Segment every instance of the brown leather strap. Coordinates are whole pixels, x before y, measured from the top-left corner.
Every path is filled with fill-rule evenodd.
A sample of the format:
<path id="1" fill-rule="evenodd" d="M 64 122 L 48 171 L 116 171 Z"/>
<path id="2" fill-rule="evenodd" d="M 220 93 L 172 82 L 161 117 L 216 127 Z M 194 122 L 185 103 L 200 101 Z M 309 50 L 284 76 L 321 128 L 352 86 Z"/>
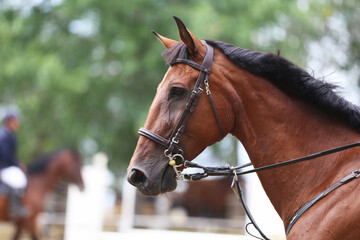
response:
<path id="1" fill-rule="evenodd" d="M 324 191 L 319 194 L 311 200 L 305 204 L 298 210 L 295 213 L 288 224 L 286 230 L 286 235 L 288 235 L 290 231 L 299 218 L 310 208 L 333 191 L 343 185 L 354 179 L 359 178 L 360 174 L 360 169 L 358 169 L 343 178 L 339 181 L 332 185 Z"/>
<path id="2" fill-rule="evenodd" d="M 188 59 L 185 59 L 177 58 L 173 64 L 171 65 L 174 65 L 178 63 L 181 63 L 186 64 L 200 71 L 202 71 L 206 73 L 206 74 L 210 74 L 210 69 L 208 69 L 205 67 L 196 63 L 197 62 L 192 61 Z"/>
<path id="3" fill-rule="evenodd" d="M 218 115 L 216 109 L 213 99 L 211 95 L 211 94 L 212 93 L 208 94 L 210 100 L 214 115 L 218 125 L 221 137 L 222 139 L 225 136 L 224 131 L 223 129 Z"/>
<path id="4" fill-rule="evenodd" d="M 164 138 L 157 134 L 153 133 L 153 132 L 148 130 L 144 128 L 140 128 L 138 132 L 138 134 L 139 134 L 148 138 L 156 142 L 165 147 L 168 147 L 168 140 Z"/>

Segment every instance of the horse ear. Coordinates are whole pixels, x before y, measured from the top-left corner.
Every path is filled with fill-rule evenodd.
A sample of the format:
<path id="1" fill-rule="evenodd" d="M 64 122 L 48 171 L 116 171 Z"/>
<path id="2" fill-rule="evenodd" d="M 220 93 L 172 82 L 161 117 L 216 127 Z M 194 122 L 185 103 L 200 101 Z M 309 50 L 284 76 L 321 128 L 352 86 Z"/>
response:
<path id="1" fill-rule="evenodd" d="M 174 18 L 178 27 L 180 37 L 182 41 L 186 46 L 189 51 L 190 54 L 193 55 L 196 53 L 197 47 L 202 45 L 200 40 L 196 37 L 187 29 L 185 25 L 178 17 L 174 16 Z"/>
<path id="2" fill-rule="evenodd" d="M 156 32 L 154 31 L 151 32 L 161 41 L 165 48 L 169 49 L 170 48 L 179 42 L 162 36 Z"/>

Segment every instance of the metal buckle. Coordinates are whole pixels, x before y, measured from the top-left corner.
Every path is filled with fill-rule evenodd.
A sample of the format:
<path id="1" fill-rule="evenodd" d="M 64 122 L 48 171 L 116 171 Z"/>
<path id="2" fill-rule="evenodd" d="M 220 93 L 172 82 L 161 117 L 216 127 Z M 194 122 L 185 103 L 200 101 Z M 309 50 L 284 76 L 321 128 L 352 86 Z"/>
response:
<path id="1" fill-rule="evenodd" d="M 183 165 L 184 161 L 184 157 L 180 154 L 174 154 L 171 158 L 176 161 L 175 159 L 176 157 L 180 157 L 181 158 L 181 162 L 180 166 Z"/>
<path id="2" fill-rule="evenodd" d="M 170 158 L 171 154 L 172 153 L 168 153 L 169 149 L 167 149 L 164 151 L 164 155 L 169 158 Z"/>
<path id="3" fill-rule="evenodd" d="M 238 177 L 236 171 L 234 171 L 234 175 L 233 180 L 231 184 L 231 188 L 233 191 L 238 200 L 241 201 L 240 195 L 237 188 L 238 181 Z"/>
<path id="4" fill-rule="evenodd" d="M 203 91 L 204 90 L 200 87 L 196 88 L 198 89 L 194 89 L 193 88 L 192 93 L 197 94 L 201 94 Z"/>
<path id="5" fill-rule="evenodd" d="M 211 94 L 211 92 L 209 88 L 209 83 L 207 78 L 204 82 L 206 91 L 206 94 L 209 95 Z"/>
<path id="6" fill-rule="evenodd" d="M 174 165 L 173 168 L 176 174 L 176 179 L 179 180 L 184 180 L 183 175 L 177 168 L 182 166 L 182 164 L 178 164 L 180 165 Z"/>
<path id="7" fill-rule="evenodd" d="M 182 154 L 183 151 L 180 148 L 180 153 L 179 153 L 172 155 L 172 153 L 169 153 L 169 151 L 167 148 L 164 152 L 164 154 L 169 160 L 168 164 L 173 167 L 174 171 L 175 171 L 177 180 L 184 180 L 184 178 L 180 171 L 176 168 L 183 166 L 184 162 L 185 162 L 184 158 Z M 181 162 L 180 164 L 176 164 L 176 159 L 177 157 L 181 158 Z"/>

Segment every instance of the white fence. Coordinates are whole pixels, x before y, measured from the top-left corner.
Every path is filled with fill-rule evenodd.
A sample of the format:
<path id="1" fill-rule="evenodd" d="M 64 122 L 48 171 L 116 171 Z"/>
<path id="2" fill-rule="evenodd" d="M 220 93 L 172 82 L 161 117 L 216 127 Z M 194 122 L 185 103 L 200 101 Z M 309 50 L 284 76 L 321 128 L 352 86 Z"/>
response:
<path id="1" fill-rule="evenodd" d="M 187 238 L 196 238 L 212 240 L 221 239 L 221 240 L 234 239 L 251 239 L 250 237 L 242 235 L 244 229 L 242 220 L 234 218 L 232 219 L 213 219 L 189 217 L 185 214 L 178 212 L 175 214 L 169 214 L 169 208 L 167 196 L 158 197 L 155 204 L 157 209 L 155 215 L 142 215 L 136 214 L 136 200 L 137 190 L 124 179 L 121 214 L 113 217 L 109 224 L 114 232 L 104 232 L 104 212 L 105 200 L 107 186 L 106 177 L 108 173 L 107 166 L 107 157 L 103 154 L 95 154 L 92 166 L 85 166 L 83 170 L 83 176 L 86 187 L 84 192 L 79 192 L 78 188 L 74 186 L 69 187 L 67 203 L 67 209 L 65 214 L 43 214 L 41 221 L 44 224 L 56 224 L 65 226 L 64 240 L 76 240 L 83 239 L 90 240 L 137 239 L 143 237 L 153 237 L 158 240 L 171 238 L 173 240 Z M 233 229 L 237 229 L 236 234 L 227 234 L 196 232 L 194 231 L 217 232 L 222 232 L 229 227 Z M 281 237 L 279 238 L 271 236 L 272 239 L 284 239 Z M 145 229 L 134 228 L 135 226 L 141 227 Z M 189 230 L 192 232 L 186 232 L 182 230 Z M 235 206 L 240 207 L 237 202 Z"/>

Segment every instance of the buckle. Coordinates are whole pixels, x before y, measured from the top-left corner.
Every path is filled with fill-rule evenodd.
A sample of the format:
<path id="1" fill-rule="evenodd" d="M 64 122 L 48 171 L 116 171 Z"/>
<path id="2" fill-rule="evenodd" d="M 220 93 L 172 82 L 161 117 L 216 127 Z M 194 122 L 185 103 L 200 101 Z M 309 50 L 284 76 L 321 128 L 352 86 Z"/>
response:
<path id="1" fill-rule="evenodd" d="M 179 143 L 179 139 L 177 140 L 176 141 L 175 137 L 173 137 L 172 140 L 173 143 L 178 144 Z"/>
<path id="2" fill-rule="evenodd" d="M 200 87 L 196 88 L 198 89 L 194 89 L 193 88 L 192 93 L 197 94 L 201 94 L 203 91 L 204 90 Z"/>

